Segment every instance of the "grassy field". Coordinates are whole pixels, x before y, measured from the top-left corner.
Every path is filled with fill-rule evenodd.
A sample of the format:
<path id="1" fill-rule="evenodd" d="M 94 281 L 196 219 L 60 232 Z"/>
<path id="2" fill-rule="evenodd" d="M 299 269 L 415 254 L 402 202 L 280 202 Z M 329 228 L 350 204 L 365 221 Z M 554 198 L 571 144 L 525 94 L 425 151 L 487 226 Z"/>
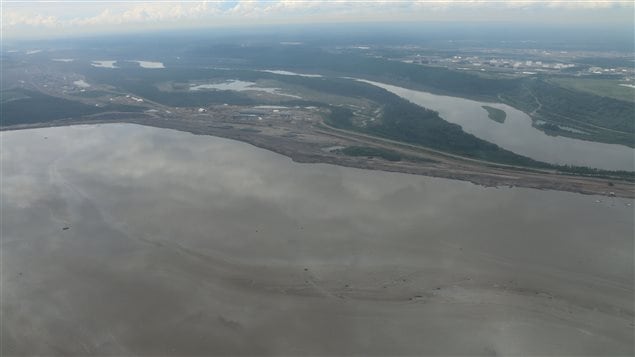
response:
<path id="1" fill-rule="evenodd" d="M 342 151 L 345 155 L 354 156 L 379 157 L 389 161 L 401 161 L 401 156 L 398 152 L 391 150 L 380 148 L 369 147 L 359 146 L 351 146 L 343 149 Z"/>
<path id="2" fill-rule="evenodd" d="M 488 113 L 488 117 L 493 120 L 500 123 L 504 123 L 504 122 L 506 118 L 506 114 L 503 110 L 489 106 L 482 106 L 482 108 L 486 110 Z"/>
<path id="3" fill-rule="evenodd" d="M 103 107 L 97 107 L 79 102 L 51 96 L 38 92 L 23 90 L 1 91 L 3 103 L 0 107 L 0 126 L 6 126 L 20 124 L 26 124 L 39 123 L 68 118 L 78 118 L 87 115 L 110 111 L 129 112 L 138 112 L 143 110 L 143 108 L 134 106 L 118 104 L 109 104 Z M 5 102 L 5 98 L 11 98 L 13 99 Z"/>
<path id="4" fill-rule="evenodd" d="M 566 88 L 585 92 L 601 96 L 606 97 L 633 102 L 635 102 L 635 88 L 631 88 L 618 85 L 624 82 L 622 81 L 607 79 L 575 78 L 553 78 L 548 81 Z"/>

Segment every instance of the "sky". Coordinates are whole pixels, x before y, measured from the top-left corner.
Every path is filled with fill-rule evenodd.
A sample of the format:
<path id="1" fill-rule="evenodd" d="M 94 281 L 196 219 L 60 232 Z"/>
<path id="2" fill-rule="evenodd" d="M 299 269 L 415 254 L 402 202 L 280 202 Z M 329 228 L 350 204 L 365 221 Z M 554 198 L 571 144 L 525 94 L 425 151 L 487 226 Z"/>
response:
<path id="1" fill-rule="evenodd" d="M 488 0 L 414 0 L 410 1 L 394 0 L 332 0 L 328 1 L 308 0 L 274 0 L 158 1 L 46 0 L 34 1 L 0 0 L 2 23 L 0 27 L 3 38 L 39 38 L 177 29 L 186 29 L 224 26 L 329 23 L 384 22 L 464 21 L 489 23 L 496 22 L 514 22 L 526 24 L 617 26 L 633 31 L 635 1 L 627 0 Z"/>

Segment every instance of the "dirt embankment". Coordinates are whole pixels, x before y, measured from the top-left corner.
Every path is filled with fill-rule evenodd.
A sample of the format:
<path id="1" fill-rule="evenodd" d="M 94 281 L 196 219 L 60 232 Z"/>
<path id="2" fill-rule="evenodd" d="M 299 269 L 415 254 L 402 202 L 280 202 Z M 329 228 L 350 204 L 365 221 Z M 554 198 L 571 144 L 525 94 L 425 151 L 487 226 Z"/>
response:
<path id="1" fill-rule="evenodd" d="M 628 198 L 635 198 L 635 184 L 617 179 L 596 178 L 561 174 L 554 171 L 529 169 L 511 166 L 495 165 L 485 162 L 465 158 L 429 149 L 336 129 L 321 124 L 295 123 L 278 123 L 274 125 L 250 122 L 235 122 L 219 121 L 210 116 L 206 117 L 194 116 L 184 119 L 171 117 L 167 118 L 148 114 L 126 116 L 117 115 L 78 119 L 70 119 L 38 124 L 3 127 L 0 130 L 13 130 L 52 126 L 109 123 L 130 123 L 177 130 L 188 132 L 198 135 L 212 135 L 242 141 L 287 156 L 297 162 L 306 163 L 324 163 L 364 169 L 389 171 L 467 181 L 480 185 L 491 187 L 504 186 L 566 191 L 594 195 L 612 195 Z M 324 148 L 336 146 L 350 146 L 359 145 L 389 149 L 400 153 L 408 159 L 395 162 L 376 158 L 347 156 Z"/>

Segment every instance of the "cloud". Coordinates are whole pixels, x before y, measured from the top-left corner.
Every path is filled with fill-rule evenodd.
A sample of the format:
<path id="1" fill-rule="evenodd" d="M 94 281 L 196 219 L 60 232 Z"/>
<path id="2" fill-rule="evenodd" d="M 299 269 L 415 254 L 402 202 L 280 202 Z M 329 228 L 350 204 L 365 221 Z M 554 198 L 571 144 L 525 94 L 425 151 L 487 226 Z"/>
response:
<path id="1" fill-rule="evenodd" d="M 74 27 L 97 26 L 166 22 L 193 19 L 217 14 L 207 1 L 192 3 L 171 3 L 167 2 L 147 3 L 133 3 L 123 5 L 119 3 L 93 3 L 91 7 L 80 3 L 61 3 L 50 6 L 43 6 L 36 4 L 28 7 L 24 6 L 14 9 L 10 7 L 3 12 L 3 28 L 8 28 L 21 26 L 42 27 Z M 64 12 L 66 17 L 47 15 L 48 12 Z M 68 14 L 79 13 L 78 15 L 69 18 Z M 95 9 L 100 10 L 97 14 L 93 14 Z M 101 9 L 94 4 L 101 4 Z"/>
<path id="2" fill-rule="evenodd" d="M 26 15 L 15 12 L 10 12 L 3 16 L 3 26 L 7 26 L 10 27 L 24 25 L 28 26 L 41 27 L 55 27 L 60 25 L 59 21 L 56 17 L 52 16 L 47 16 L 39 14 L 33 15 Z"/>
<path id="3" fill-rule="evenodd" d="M 214 13 L 208 7 L 206 2 L 195 4 L 185 4 L 153 3 L 136 4 L 129 8 L 122 11 L 115 12 L 107 8 L 97 15 L 89 17 L 79 17 L 69 20 L 66 24 L 70 26 L 98 26 L 128 24 L 134 24 L 150 22 L 166 22 L 198 18 L 205 15 Z"/>
<path id="4" fill-rule="evenodd" d="M 303 0 L 253 0 L 225 1 L 214 0 L 210 1 L 152 2 L 86 2 L 72 1 L 45 3 L 5 3 L 2 19 L 3 32 L 15 33 L 21 30 L 56 29 L 71 31 L 97 29 L 118 29 L 137 26 L 203 25 L 211 23 L 222 24 L 293 23 L 316 21 L 345 21 L 354 22 L 360 20 L 415 20 L 420 19 L 435 20 L 433 13 L 442 13 L 448 16 L 471 10 L 476 18 L 484 14 L 489 14 L 489 18 L 496 17 L 498 10 L 523 12 L 528 11 L 568 11 L 573 12 L 618 9 L 632 13 L 634 4 L 631 0 L 483 0 L 414 0 L 410 1 L 390 0 L 367 1 L 359 0 L 335 0 L 325 1 Z"/>
<path id="5" fill-rule="evenodd" d="M 483 8 L 505 8 L 528 9 L 538 9 L 542 8 L 555 9 L 583 9 L 604 8 L 632 6 L 633 2 L 629 0 L 497 0 L 416 0 L 411 3 L 420 8 L 470 8 L 474 9 Z"/>

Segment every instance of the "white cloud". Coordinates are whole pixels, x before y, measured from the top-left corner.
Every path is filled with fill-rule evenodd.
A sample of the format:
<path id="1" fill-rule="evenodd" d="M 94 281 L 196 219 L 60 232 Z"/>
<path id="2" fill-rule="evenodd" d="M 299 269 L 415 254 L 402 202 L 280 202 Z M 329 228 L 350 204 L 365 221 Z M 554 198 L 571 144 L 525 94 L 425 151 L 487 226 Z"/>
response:
<path id="1" fill-rule="evenodd" d="M 66 22 L 71 26 L 98 26 L 111 25 L 130 24 L 152 22 L 167 22 L 199 18 L 208 15 L 212 15 L 216 13 L 215 9 L 209 7 L 207 2 L 199 3 L 176 4 L 164 3 L 149 3 L 135 4 L 128 8 L 121 11 L 113 11 L 107 8 L 97 15 L 90 17 L 78 17 Z"/>
<path id="2" fill-rule="evenodd" d="M 556 9 L 560 8 L 573 9 L 608 8 L 613 7 L 632 6 L 634 1 L 626 0 L 497 0 L 416 0 L 412 3 L 421 8 L 429 7 L 442 8 L 507 8 L 514 8 L 525 9 L 547 8 Z"/>
<path id="3" fill-rule="evenodd" d="M 10 27 L 24 25 L 28 26 L 43 27 L 54 27 L 60 25 L 59 21 L 56 17 L 52 16 L 47 16 L 40 14 L 30 15 L 26 15 L 15 12 L 10 12 L 5 15 L 3 13 L 3 27 L 6 26 Z"/>
<path id="4" fill-rule="evenodd" d="M 632 19 L 633 0 L 507 0 L 415 0 L 409 1 L 381 0 L 377 1 L 345 0 L 316 1 L 310 0 L 241 0 L 234 2 L 209 1 L 153 2 L 90 2 L 15 3 L 5 3 L 2 19 L 2 29 L 5 34 L 52 29 L 69 32 L 81 30 L 102 29 L 123 29 L 128 27 L 153 26 L 180 26 L 214 24 L 237 24 L 318 22 L 339 21 L 390 20 L 435 20 L 434 14 L 443 14 L 447 17 L 469 11 L 477 21 L 479 17 L 491 19 L 496 17 L 499 10 L 522 12 L 527 11 L 568 11 L 572 12 L 618 9 L 629 12 Z M 607 17 L 606 22 L 612 21 Z"/>

